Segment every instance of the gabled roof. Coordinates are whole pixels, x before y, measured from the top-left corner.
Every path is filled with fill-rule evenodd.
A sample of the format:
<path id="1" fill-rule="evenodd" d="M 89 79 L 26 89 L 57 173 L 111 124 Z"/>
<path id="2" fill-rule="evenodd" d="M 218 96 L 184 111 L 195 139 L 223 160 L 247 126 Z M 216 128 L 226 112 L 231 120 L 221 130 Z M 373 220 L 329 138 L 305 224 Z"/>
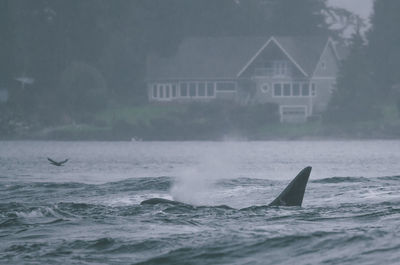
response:
<path id="1" fill-rule="evenodd" d="M 250 60 L 238 74 L 239 75 L 244 71 L 263 50 L 268 48 L 268 46 L 274 43 L 283 51 L 292 62 L 304 75 L 308 76 L 312 75 L 316 67 L 322 53 L 329 39 L 328 37 L 314 36 L 290 37 L 292 36 L 272 36 L 260 49 Z"/>
<path id="2" fill-rule="evenodd" d="M 169 57 L 161 57 L 152 55 L 147 58 L 147 79 L 225 79 L 231 79 L 236 78 L 237 73 L 249 59 L 268 39 L 267 37 L 254 38 L 238 37 L 225 37 L 215 38 L 209 37 L 207 38 L 190 38 L 183 40 L 177 50 L 176 54 Z"/>
<path id="3" fill-rule="evenodd" d="M 276 37 L 277 40 L 282 46 L 293 58 L 303 69 L 307 74 L 311 76 L 315 69 L 317 65 L 321 55 L 328 41 L 328 37 L 313 36 L 315 37 Z"/>
<path id="4" fill-rule="evenodd" d="M 164 58 L 153 55 L 148 57 L 147 64 L 147 80 L 162 79 L 232 79 L 237 78 L 270 43 L 275 42 L 296 66 L 306 75 L 311 76 L 315 69 L 321 54 L 328 41 L 328 37 L 300 37 L 278 36 L 276 37 L 253 37 L 189 38 L 183 41 L 174 55 Z"/>

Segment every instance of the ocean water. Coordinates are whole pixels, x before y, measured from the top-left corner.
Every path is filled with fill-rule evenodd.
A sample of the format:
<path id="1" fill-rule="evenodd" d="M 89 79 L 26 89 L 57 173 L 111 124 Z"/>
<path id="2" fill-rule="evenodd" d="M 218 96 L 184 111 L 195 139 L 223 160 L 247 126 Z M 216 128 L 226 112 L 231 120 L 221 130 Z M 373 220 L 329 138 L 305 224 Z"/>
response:
<path id="1" fill-rule="evenodd" d="M 316 141 L 224 142 L 68 142 L 22 141 L 18 142 L 0 142 L 0 264 L 400 264 L 400 141 Z M 302 207 L 266 207 L 301 169 L 309 165 L 313 167 L 304 198 Z M 47 157 L 58 160 L 71 159 L 63 167 L 54 167 L 47 162 Z M 151 197 L 172 200 L 140 204 Z"/>

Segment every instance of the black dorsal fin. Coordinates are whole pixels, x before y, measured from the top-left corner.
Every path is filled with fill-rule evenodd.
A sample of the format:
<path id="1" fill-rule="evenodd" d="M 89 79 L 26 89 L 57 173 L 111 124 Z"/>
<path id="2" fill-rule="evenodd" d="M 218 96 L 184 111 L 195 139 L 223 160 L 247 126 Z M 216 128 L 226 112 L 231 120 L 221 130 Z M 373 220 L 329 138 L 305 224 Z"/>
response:
<path id="1" fill-rule="evenodd" d="M 277 198 L 270 203 L 269 206 L 301 206 L 302 204 L 306 186 L 311 172 L 312 167 L 309 166 L 303 169 L 289 184 L 280 194 Z"/>

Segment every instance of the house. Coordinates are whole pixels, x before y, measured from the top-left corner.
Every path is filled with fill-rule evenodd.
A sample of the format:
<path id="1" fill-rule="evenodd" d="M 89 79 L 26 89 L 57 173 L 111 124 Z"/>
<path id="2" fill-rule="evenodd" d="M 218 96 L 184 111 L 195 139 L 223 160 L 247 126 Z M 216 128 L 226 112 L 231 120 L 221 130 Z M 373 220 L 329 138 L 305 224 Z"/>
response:
<path id="1" fill-rule="evenodd" d="M 272 102 L 279 105 L 280 117 L 282 122 L 302 122 L 311 116 L 319 115 L 326 108 L 335 85 L 336 76 L 340 59 L 334 41 L 328 37 L 313 36 L 309 37 L 274 36 L 270 37 L 253 37 L 191 38 L 184 40 L 178 48 L 177 52 L 169 57 L 161 57 L 153 55 L 147 57 L 147 73 L 146 80 L 149 102 L 177 102 L 208 101 L 218 99 L 230 100 L 245 104 L 252 104 Z"/>

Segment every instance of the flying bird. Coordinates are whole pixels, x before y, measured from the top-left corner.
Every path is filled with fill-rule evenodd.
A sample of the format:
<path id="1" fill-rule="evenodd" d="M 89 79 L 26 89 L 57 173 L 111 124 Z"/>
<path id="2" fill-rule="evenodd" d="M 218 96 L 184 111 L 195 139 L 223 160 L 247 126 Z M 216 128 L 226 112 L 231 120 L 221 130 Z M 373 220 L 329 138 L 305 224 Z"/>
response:
<path id="1" fill-rule="evenodd" d="M 53 160 L 54 159 L 48 158 L 47 158 L 50 163 L 55 166 L 61 166 L 67 162 L 69 160 L 67 159 L 66 159 L 62 161 L 58 162 Z"/>

